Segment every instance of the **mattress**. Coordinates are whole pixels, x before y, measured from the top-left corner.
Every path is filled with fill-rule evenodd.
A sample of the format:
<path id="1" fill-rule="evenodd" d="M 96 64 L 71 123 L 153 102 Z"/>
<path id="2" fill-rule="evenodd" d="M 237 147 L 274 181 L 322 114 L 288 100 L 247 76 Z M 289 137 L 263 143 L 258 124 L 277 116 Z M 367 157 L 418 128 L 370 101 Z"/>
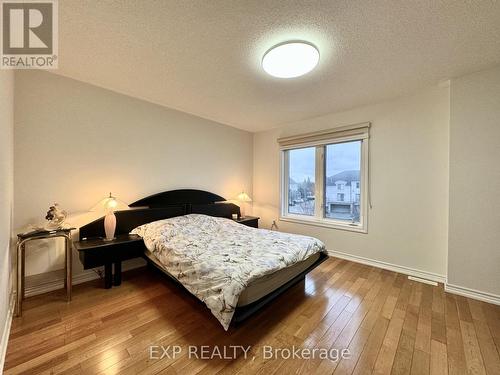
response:
<path id="1" fill-rule="evenodd" d="M 277 271 L 271 274 L 265 275 L 253 281 L 244 289 L 240 295 L 237 306 L 242 307 L 257 301 L 261 298 L 272 292 L 314 264 L 320 257 L 320 253 L 315 253 L 305 260 L 302 261 L 291 266 Z M 162 271 L 170 277 L 174 278 L 165 268 L 152 252 L 146 249 L 145 255 Z"/>
<path id="2" fill-rule="evenodd" d="M 326 252 L 324 244 L 317 239 L 306 236 L 249 227 L 224 218 L 220 218 L 197 214 L 189 214 L 140 225 L 131 232 L 143 238 L 146 248 L 152 253 L 161 267 L 204 303 L 227 330 L 237 307 L 245 305 L 267 294 L 290 279 L 290 272 L 295 272 L 296 268 L 304 270 L 309 266 L 307 262 L 312 255 Z M 246 290 L 245 294 L 240 303 L 241 294 Z M 257 286 L 248 290 L 252 283 Z M 269 275 L 278 273 L 278 278 Z"/>

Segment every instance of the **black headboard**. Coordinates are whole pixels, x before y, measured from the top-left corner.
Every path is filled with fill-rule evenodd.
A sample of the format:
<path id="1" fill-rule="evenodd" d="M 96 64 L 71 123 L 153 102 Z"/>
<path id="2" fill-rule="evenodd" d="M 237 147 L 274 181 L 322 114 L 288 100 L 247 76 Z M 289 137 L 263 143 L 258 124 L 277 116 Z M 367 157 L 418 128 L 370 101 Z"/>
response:
<path id="1" fill-rule="evenodd" d="M 182 189 L 178 190 L 174 190 L 158 193 L 145 198 L 143 198 L 129 205 L 131 207 L 145 207 L 154 208 L 165 207 L 170 205 L 185 204 L 212 204 L 216 202 L 221 202 L 226 201 L 226 199 L 213 193 L 200 190 L 190 189 Z"/>
<path id="2" fill-rule="evenodd" d="M 227 201 L 222 197 L 209 192 L 191 189 L 183 189 L 181 190 L 174 190 L 160 193 L 141 199 L 129 205 L 131 207 L 144 207 L 142 208 L 115 212 L 117 222 L 116 235 L 127 234 L 133 229 L 143 224 L 163 219 L 194 213 L 204 214 L 209 216 L 231 218 L 232 214 L 236 214 L 240 217 L 240 209 L 237 205 L 230 203 L 215 203 Z M 79 235 L 80 239 L 87 238 L 104 237 L 104 218 L 100 218 L 86 225 L 81 227 Z"/>

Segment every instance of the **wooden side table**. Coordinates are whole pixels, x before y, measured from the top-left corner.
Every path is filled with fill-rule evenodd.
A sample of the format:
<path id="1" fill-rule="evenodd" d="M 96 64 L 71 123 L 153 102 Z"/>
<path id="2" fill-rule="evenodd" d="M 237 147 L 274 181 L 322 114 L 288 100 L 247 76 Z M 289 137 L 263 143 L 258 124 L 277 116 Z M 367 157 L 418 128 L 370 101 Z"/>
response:
<path id="1" fill-rule="evenodd" d="M 25 291 L 25 246 L 27 242 L 43 239 L 58 238 L 65 238 L 65 275 L 64 286 L 66 290 L 67 298 L 67 302 L 71 301 L 72 277 L 72 246 L 71 231 L 76 228 L 62 228 L 50 231 L 48 230 L 40 230 L 27 233 L 18 234 L 16 258 L 17 262 L 17 275 L 15 316 L 20 317 L 22 314 L 22 307 Z"/>

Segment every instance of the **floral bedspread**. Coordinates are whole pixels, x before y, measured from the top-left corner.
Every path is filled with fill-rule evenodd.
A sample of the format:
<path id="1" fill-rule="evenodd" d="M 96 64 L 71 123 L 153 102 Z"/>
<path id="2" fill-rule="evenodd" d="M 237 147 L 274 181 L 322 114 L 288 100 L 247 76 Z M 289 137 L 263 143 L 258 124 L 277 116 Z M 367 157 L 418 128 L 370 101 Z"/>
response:
<path id="1" fill-rule="evenodd" d="M 130 233 L 139 234 L 144 240 L 146 246 L 156 257 L 170 274 L 177 278 L 189 291 L 203 301 L 226 330 L 229 326 L 241 293 L 251 281 L 299 262 L 316 253 L 326 251 L 323 243 L 315 238 L 299 235 L 248 227 L 228 219 L 220 218 L 197 214 L 191 214 L 145 224 L 135 229 Z"/>

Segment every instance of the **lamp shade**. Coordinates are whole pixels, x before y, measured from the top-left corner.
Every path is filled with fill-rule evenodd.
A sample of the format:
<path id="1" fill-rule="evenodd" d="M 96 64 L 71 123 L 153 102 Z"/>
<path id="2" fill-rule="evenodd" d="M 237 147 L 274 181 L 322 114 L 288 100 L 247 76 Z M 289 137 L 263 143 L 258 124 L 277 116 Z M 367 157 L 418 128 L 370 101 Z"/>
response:
<path id="1" fill-rule="evenodd" d="M 129 206 L 124 202 L 114 197 L 111 192 L 108 197 L 104 198 L 101 200 L 94 206 L 90 209 L 90 211 L 95 212 L 101 212 L 114 211 L 125 210 L 129 209 Z"/>
<path id="2" fill-rule="evenodd" d="M 248 194 L 243 191 L 237 196 L 237 200 L 241 202 L 251 202 L 252 200 L 248 195 Z"/>

